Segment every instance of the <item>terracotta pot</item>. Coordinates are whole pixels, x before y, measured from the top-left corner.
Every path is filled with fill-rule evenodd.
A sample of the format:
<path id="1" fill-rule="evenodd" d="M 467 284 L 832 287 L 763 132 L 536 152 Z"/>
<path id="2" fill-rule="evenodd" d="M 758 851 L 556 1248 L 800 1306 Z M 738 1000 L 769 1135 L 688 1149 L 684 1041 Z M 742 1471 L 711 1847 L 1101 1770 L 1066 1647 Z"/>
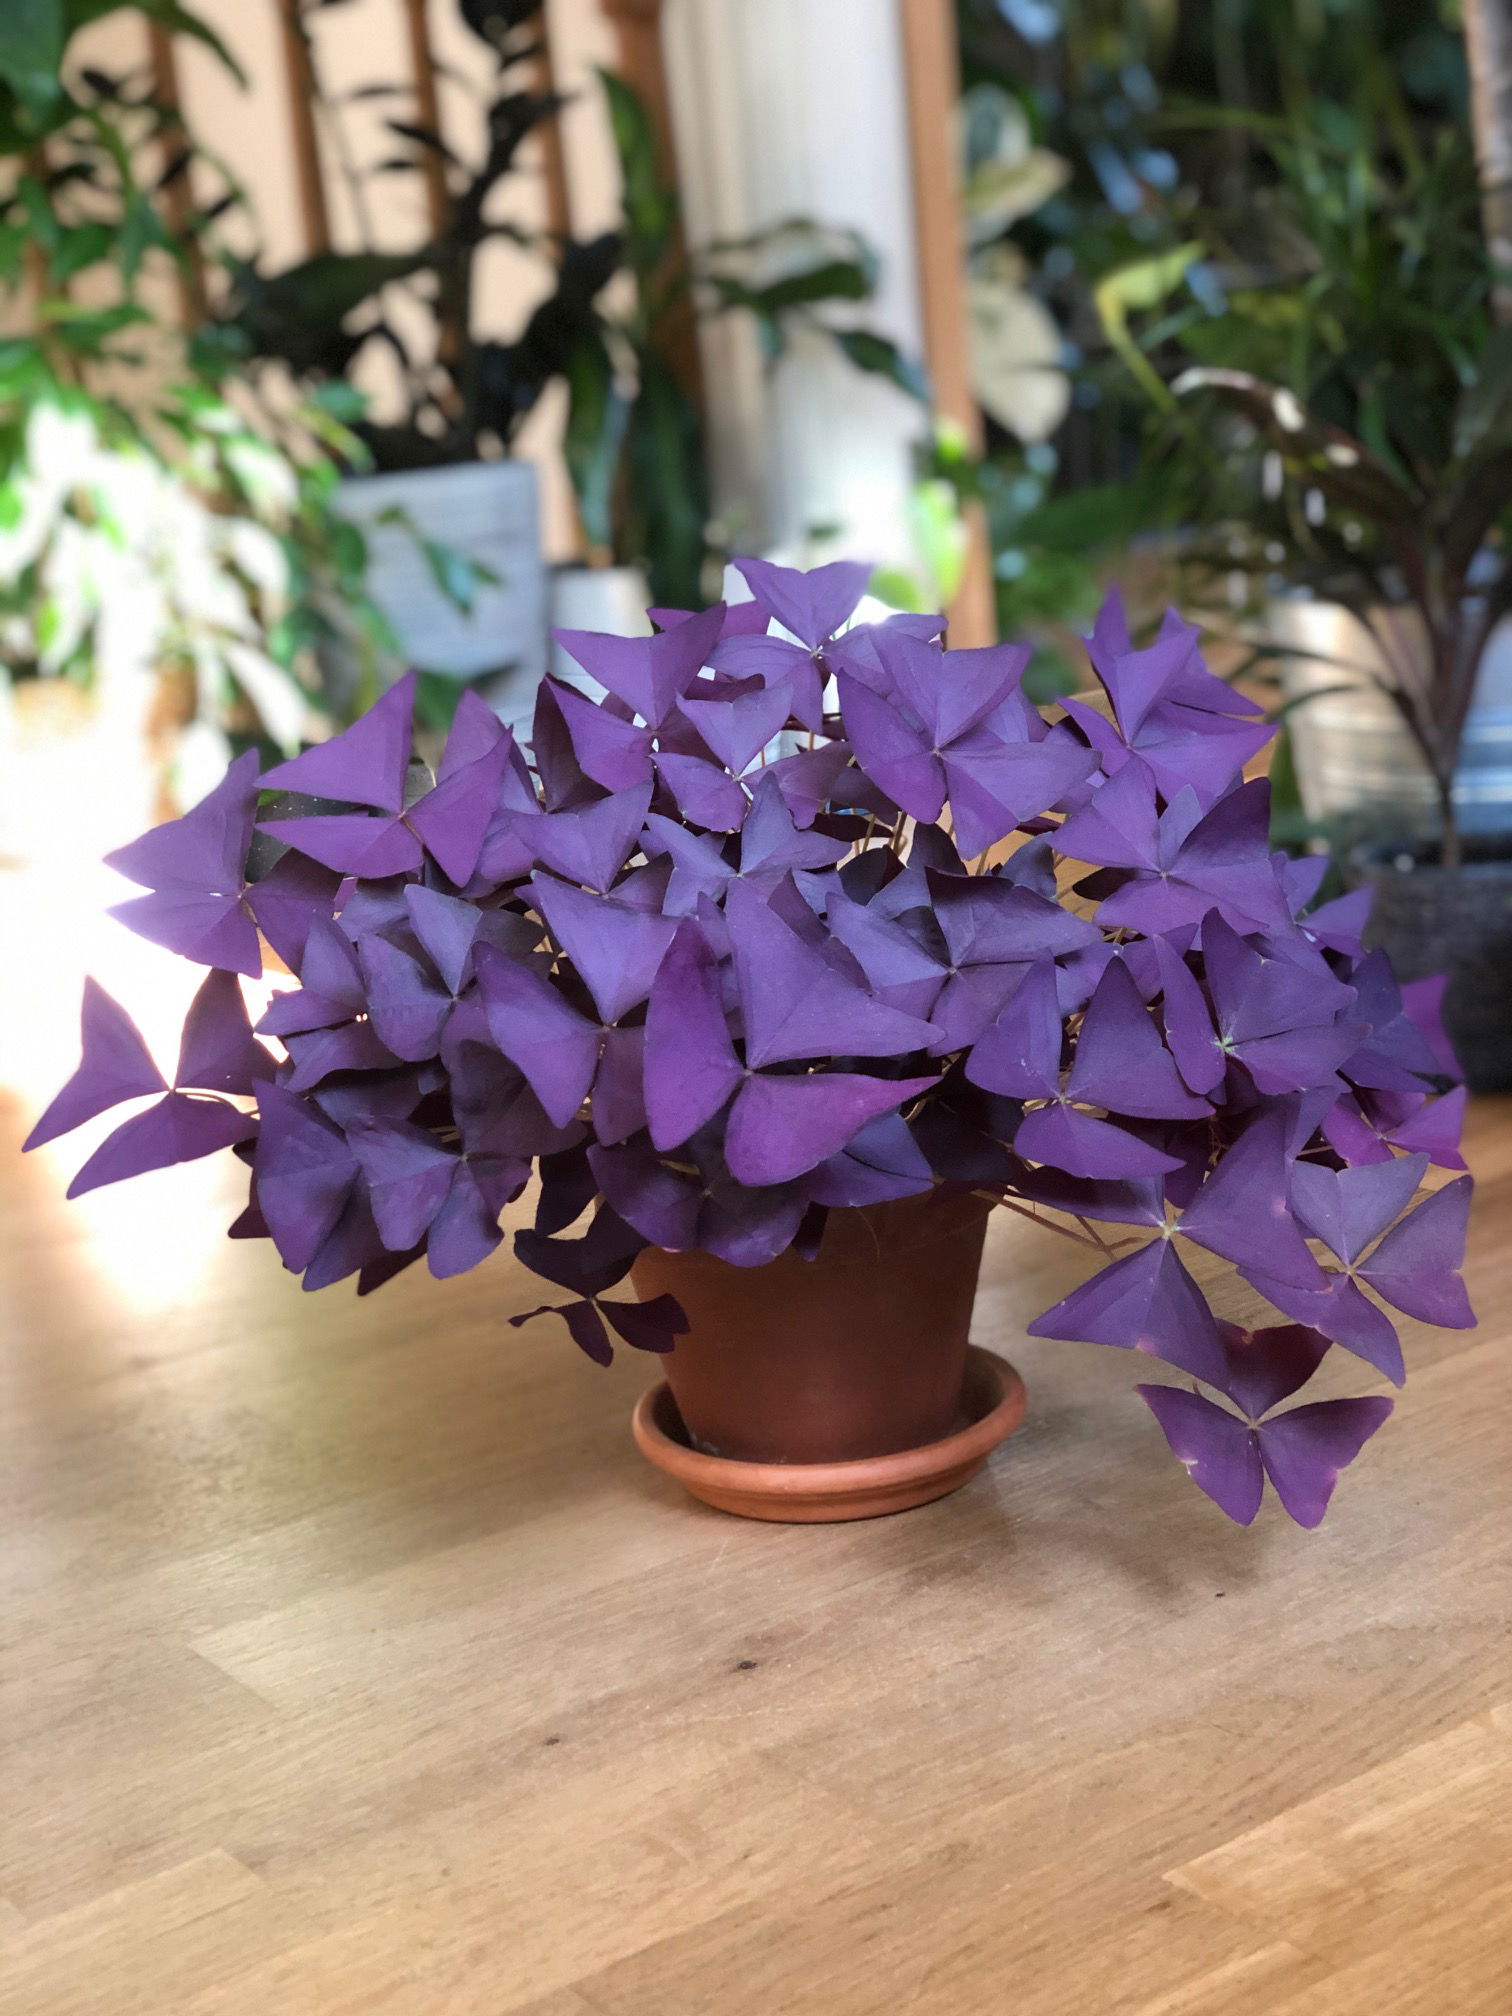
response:
<path id="1" fill-rule="evenodd" d="M 1000 1410 L 1011 1396 L 1004 1378 L 967 1375 L 968 1336 L 988 1213 L 979 1199 L 919 1199 L 831 1213 L 818 1257 L 807 1262 L 790 1251 L 762 1268 L 742 1269 L 703 1253 L 645 1252 L 635 1264 L 634 1283 L 643 1300 L 665 1293 L 676 1296 L 691 1326 L 665 1361 L 667 1401 L 649 1395 L 637 1414 L 637 1435 L 645 1452 L 710 1502 L 727 1503 L 733 1484 L 719 1496 L 698 1486 L 711 1460 L 723 1471 L 750 1465 L 749 1486 L 760 1489 L 755 1470 L 815 1465 L 855 1469 L 939 1448 Z M 999 1428 L 950 1481 L 908 1470 L 898 1502 L 828 1512 L 777 1510 L 755 1516 L 852 1518 L 920 1502 L 956 1487 L 1018 1421 L 1003 1415 Z M 666 1460 L 676 1448 L 695 1461 L 692 1468 Z M 1013 1382 L 1008 1367 L 978 1353 Z M 853 1498 L 858 1479 L 841 1480 Z"/>

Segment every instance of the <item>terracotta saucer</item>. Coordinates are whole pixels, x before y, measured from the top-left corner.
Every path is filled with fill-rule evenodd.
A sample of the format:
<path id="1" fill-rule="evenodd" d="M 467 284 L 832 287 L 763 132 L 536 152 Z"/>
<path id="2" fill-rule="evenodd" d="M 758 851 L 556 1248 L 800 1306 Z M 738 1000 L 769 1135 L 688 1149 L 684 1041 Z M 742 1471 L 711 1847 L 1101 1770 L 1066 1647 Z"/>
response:
<path id="1" fill-rule="evenodd" d="M 745 1517 L 785 1523 L 841 1522 L 875 1517 L 915 1507 L 954 1492 L 981 1469 L 988 1455 L 1021 1425 L 1025 1408 L 1025 1389 L 1015 1369 L 992 1353 L 971 1345 L 961 1403 L 969 1425 L 937 1442 L 875 1458 L 824 1464 L 778 1464 L 747 1462 L 706 1454 L 691 1447 L 665 1381 L 643 1394 L 633 1414 L 633 1431 L 638 1446 L 651 1463 L 684 1485 L 692 1495 L 711 1506 Z"/>

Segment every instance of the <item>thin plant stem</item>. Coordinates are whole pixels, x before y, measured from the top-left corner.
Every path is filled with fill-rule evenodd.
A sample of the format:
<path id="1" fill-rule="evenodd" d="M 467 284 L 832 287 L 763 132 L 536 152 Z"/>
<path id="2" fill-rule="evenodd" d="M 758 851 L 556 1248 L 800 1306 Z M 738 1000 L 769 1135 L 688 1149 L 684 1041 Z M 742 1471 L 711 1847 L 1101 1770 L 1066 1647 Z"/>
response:
<path id="1" fill-rule="evenodd" d="M 1036 1225 L 1055 1232 L 1075 1243 L 1088 1247 L 1095 1251 L 1107 1252 L 1107 1248 L 1100 1241 L 1088 1238 L 1064 1225 L 1054 1220 L 1041 1217 L 1032 1206 L 1025 1205 L 1005 1196 L 999 1200 L 1001 1207 L 1012 1211 Z"/>

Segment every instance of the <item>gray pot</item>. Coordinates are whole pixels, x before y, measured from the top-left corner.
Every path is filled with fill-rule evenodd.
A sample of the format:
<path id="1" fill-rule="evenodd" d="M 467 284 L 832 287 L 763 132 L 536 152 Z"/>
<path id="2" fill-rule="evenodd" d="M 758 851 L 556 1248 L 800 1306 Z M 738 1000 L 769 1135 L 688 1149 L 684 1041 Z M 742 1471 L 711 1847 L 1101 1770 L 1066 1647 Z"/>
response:
<path id="1" fill-rule="evenodd" d="M 335 509 L 362 528 L 369 546 L 368 590 L 396 631 L 404 663 L 462 679 L 488 678 L 485 696 L 503 713 L 528 713 L 546 658 L 546 578 L 540 550 L 535 469 L 527 461 L 499 460 L 360 476 L 342 481 L 335 494 Z M 441 589 L 423 546 L 427 541 L 484 567 L 496 578 L 481 585 L 469 608 L 463 609 Z"/>
<path id="2" fill-rule="evenodd" d="M 1270 638 L 1297 654 L 1283 661 L 1282 682 L 1288 701 L 1303 700 L 1287 716 L 1302 810 L 1314 824 L 1350 820 L 1358 829 L 1380 831 L 1384 837 L 1424 837 L 1437 831 L 1439 819 L 1435 788 L 1423 758 L 1392 704 L 1361 668 L 1383 665 L 1373 634 L 1341 604 L 1298 598 L 1273 602 L 1265 626 Z M 1465 835 L 1512 834 L 1512 622 L 1495 631 L 1482 663 L 1476 698 L 1467 721 L 1454 787 L 1457 822 Z M 1422 648 L 1411 611 L 1387 611 L 1405 652 Z"/>
<path id="3" fill-rule="evenodd" d="M 1354 879 L 1370 884 L 1375 894 L 1365 942 L 1387 950 L 1400 979 L 1413 980 L 1445 971 L 1451 977 L 1444 1001 L 1444 1024 L 1473 1092 L 1512 1090 L 1512 858 L 1473 860 L 1456 869 L 1417 865 L 1409 855 L 1390 860 L 1355 856 Z"/>

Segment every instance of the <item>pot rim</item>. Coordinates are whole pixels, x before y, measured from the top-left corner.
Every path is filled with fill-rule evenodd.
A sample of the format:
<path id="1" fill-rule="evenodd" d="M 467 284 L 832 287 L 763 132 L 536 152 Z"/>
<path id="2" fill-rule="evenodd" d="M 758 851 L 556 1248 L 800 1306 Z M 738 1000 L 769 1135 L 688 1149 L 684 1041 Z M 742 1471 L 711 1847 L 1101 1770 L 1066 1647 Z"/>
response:
<path id="1" fill-rule="evenodd" d="M 1379 880 L 1392 879 L 1403 882 L 1497 883 L 1512 879 L 1512 834 L 1489 844 L 1496 850 L 1486 858 L 1474 858 L 1488 843 L 1483 840 L 1479 846 L 1467 835 L 1463 842 L 1468 857 L 1452 868 L 1436 860 L 1415 858 L 1421 845 L 1404 838 L 1397 842 L 1381 842 L 1355 847 L 1347 858 L 1350 870 Z M 1411 867 L 1403 868 L 1397 864 L 1403 855 L 1414 856 Z"/>
<path id="2" fill-rule="evenodd" d="M 966 1427 L 936 1441 L 878 1457 L 823 1463 L 770 1463 L 710 1455 L 692 1448 L 676 1431 L 682 1427 L 665 1380 L 643 1392 L 631 1421 L 635 1439 L 644 1457 L 705 1502 L 760 1518 L 797 1523 L 863 1518 L 916 1505 L 955 1489 L 979 1470 L 989 1454 L 1021 1425 L 1026 1405 L 1025 1387 L 1015 1368 L 995 1354 L 969 1344 L 963 1400 L 972 1417 Z"/>

